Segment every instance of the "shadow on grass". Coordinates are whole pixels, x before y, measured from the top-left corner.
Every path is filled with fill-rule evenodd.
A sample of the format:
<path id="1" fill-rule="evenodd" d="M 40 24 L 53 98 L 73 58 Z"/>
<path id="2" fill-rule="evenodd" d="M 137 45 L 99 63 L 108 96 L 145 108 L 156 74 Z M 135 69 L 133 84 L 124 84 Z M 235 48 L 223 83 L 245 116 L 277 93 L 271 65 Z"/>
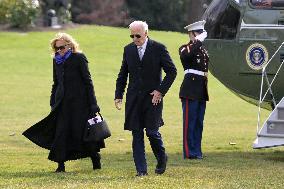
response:
<path id="1" fill-rule="evenodd" d="M 91 177 L 93 181 L 97 180 L 101 182 L 120 179 L 121 180 L 127 180 L 135 178 L 135 169 L 131 154 L 103 154 L 103 158 L 102 160 L 103 166 L 101 170 L 95 171 L 91 169 L 91 163 L 89 158 L 77 161 L 71 165 L 67 163 L 66 169 L 67 173 L 54 173 L 54 170 L 48 170 L 49 168 L 40 167 L 39 170 L 27 170 L 27 166 L 25 169 L 21 166 L 15 170 L 4 170 L 0 171 L 0 178 L 8 179 L 15 178 L 40 179 L 54 179 L 59 181 L 66 178 L 77 180 L 83 180 L 87 177 Z M 242 152 L 238 151 L 230 152 L 225 151 L 215 152 L 204 152 L 204 158 L 201 160 L 193 160 L 183 159 L 182 153 L 168 153 L 169 160 L 168 161 L 167 171 L 182 168 L 180 169 L 210 168 L 214 170 L 222 170 L 225 166 L 228 170 L 232 170 L 236 169 L 241 170 L 249 168 L 252 169 L 258 169 L 261 167 L 265 167 L 269 164 L 277 164 L 283 166 L 284 160 L 284 151 L 265 151 Z M 156 159 L 152 153 L 146 153 L 149 172 L 154 172 L 156 164 Z M 15 164 L 14 168 L 18 166 Z"/>
<path id="2" fill-rule="evenodd" d="M 7 179 L 7 180 L 14 179 L 24 180 L 26 179 L 31 180 L 35 179 L 36 180 L 40 179 L 41 180 L 46 180 L 61 181 L 66 179 L 66 180 L 70 179 L 78 181 L 86 181 L 86 179 L 91 179 L 92 183 L 94 181 L 104 182 L 112 180 L 122 180 L 127 178 L 127 179 L 131 178 L 131 174 L 129 177 L 123 176 L 121 173 L 117 174 L 112 171 L 111 173 L 107 174 L 108 171 L 95 171 L 91 170 L 73 171 L 71 170 L 67 172 L 61 173 L 56 173 L 53 171 L 22 171 L 20 170 L 15 172 L 3 171 L 0 174 L 0 178 Z"/>
<path id="3" fill-rule="evenodd" d="M 186 167 L 190 166 L 191 167 L 200 165 L 205 166 L 215 167 L 217 169 L 225 166 L 234 168 L 243 169 L 241 168 L 247 169 L 248 166 L 257 168 L 260 166 L 264 166 L 270 163 L 272 164 L 279 163 L 284 163 L 284 151 L 262 151 L 244 152 L 236 151 L 232 152 L 224 151 L 218 152 L 204 152 L 204 158 L 201 160 L 197 160 L 183 159 L 183 154 L 181 153 L 169 154 L 169 166 L 176 167 Z"/>
<path id="4" fill-rule="evenodd" d="M 0 173 L 0 177 L 3 178 L 7 179 L 14 178 L 42 178 L 44 177 L 49 178 L 47 177 L 55 178 L 53 177 L 57 174 L 53 172 L 51 172 L 37 171 L 24 171 L 20 170 L 15 172 L 13 170 L 12 172 L 6 171 L 1 171 Z M 57 175 L 59 175 L 58 173 Z"/>

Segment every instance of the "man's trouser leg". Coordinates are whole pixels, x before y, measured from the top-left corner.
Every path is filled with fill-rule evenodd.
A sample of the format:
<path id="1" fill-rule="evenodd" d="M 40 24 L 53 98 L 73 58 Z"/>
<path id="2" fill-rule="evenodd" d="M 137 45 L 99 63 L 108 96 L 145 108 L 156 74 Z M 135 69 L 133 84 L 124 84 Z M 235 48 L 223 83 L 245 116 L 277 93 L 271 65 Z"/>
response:
<path id="1" fill-rule="evenodd" d="M 133 154 L 134 162 L 136 167 L 136 171 L 138 172 L 142 172 L 146 173 L 147 171 L 147 166 L 145 152 L 144 136 L 144 132 L 143 129 L 138 129 L 140 130 L 133 130 L 132 133 L 133 139 L 132 144 Z"/>

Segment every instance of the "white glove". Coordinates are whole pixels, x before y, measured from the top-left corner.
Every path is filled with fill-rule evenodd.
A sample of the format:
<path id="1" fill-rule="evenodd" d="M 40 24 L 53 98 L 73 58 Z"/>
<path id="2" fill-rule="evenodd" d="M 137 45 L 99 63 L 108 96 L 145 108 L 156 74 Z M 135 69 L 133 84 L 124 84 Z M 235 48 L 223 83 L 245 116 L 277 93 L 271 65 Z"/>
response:
<path id="1" fill-rule="evenodd" d="M 195 39 L 200 41 L 203 42 L 207 36 L 207 32 L 205 31 L 199 35 L 195 37 Z"/>

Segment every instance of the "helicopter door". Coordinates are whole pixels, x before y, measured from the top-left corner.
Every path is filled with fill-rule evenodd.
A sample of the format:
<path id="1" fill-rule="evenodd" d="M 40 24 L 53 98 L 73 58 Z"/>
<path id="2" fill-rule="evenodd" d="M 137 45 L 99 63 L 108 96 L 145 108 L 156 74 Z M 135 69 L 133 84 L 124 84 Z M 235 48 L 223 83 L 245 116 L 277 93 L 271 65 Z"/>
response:
<path id="1" fill-rule="evenodd" d="M 240 51 L 241 59 L 242 63 L 240 67 L 240 74 L 246 74 L 250 75 L 255 74 L 261 74 L 261 70 L 268 62 L 268 61 L 283 41 L 284 28 L 283 24 L 284 20 L 284 15 L 283 11 L 284 7 L 284 1 L 272 0 L 267 3 L 263 4 L 264 1 L 253 0 L 249 0 L 248 5 L 250 6 L 245 13 L 242 22 L 240 29 L 239 36 Z M 273 76 L 276 72 L 281 59 L 283 52 L 283 48 L 280 51 L 272 61 L 267 68 L 267 74 Z"/>
<path id="2" fill-rule="evenodd" d="M 233 1 L 214 0 L 210 5 L 203 15 L 202 19 L 206 20 L 206 23 L 205 28 L 208 33 L 208 39 L 217 39 L 232 40 L 236 39 L 240 17 L 240 7 Z"/>
<path id="3" fill-rule="evenodd" d="M 269 59 L 277 49 L 278 47 L 277 39 L 271 35 L 268 34 L 272 31 L 263 29 L 260 30 L 253 27 L 249 28 L 243 29 L 240 32 L 239 42 L 240 50 L 239 56 L 240 54 L 240 60 L 241 64 L 240 69 L 240 74 L 248 75 L 253 74 L 259 75 L 260 74 L 263 67 L 267 64 Z M 268 67 L 269 69 L 269 73 L 272 74 L 277 71 Z"/>
<path id="4" fill-rule="evenodd" d="M 209 68 L 211 73 L 221 81 L 226 86 L 230 85 L 228 78 L 231 78 L 235 71 L 238 68 L 236 63 L 238 59 L 237 54 L 239 47 L 237 41 L 238 36 L 237 35 L 238 28 L 240 21 L 240 8 L 238 4 L 234 1 L 214 0 L 210 5 L 204 14 L 202 18 L 206 20 L 205 30 L 206 29 L 208 33 L 208 37 L 205 41 L 205 44 L 209 51 L 210 61 Z"/>
<path id="5" fill-rule="evenodd" d="M 264 91 L 267 91 L 267 80 L 271 83 L 277 71 L 284 56 L 284 50 L 283 46 L 268 65 L 267 64 L 270 58 L 271 58 L 283 41 L 284 31 L 284 27 L 282 24 L 284 16 L 283 11 L 283 7 L 275 7 L 280 6 L 284 4 L 276 4 L 276 0 L 272 0 L 270 5 L 259 5 L 260 1 L 253 0 L 249 0 L 248 5 L 243 17 L 239 33 L 239 43 L 240 47 L 239 50 L 240 59 L 239 75 L 254 86 L 247 90 L 247 94 L 251 94 L 251 96 L 260 90 L 259 85 L 261 81 L 262 68 L 267 65 L 266 69 L 267 79 L 265 79 Z M 266 101 L 270 101 L 274 97 L 278 102 L 283 97 L 278 94 L 276 89 L 282 88 L 281 83 L 281 77 L 277 77 L 272 87 L 273 94 L 266 96 Z"/>

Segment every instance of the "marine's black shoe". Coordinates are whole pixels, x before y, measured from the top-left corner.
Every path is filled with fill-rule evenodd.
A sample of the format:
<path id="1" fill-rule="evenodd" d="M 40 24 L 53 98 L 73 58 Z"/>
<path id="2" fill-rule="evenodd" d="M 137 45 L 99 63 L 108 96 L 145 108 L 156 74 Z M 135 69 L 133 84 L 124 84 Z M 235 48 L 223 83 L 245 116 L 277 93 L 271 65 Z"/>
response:
<path id="1" fill-rule="evenodd" d="M 186 159 L 196 159 L 200 160 L 204 158 L 201 156 L 190 156 Z"/>

